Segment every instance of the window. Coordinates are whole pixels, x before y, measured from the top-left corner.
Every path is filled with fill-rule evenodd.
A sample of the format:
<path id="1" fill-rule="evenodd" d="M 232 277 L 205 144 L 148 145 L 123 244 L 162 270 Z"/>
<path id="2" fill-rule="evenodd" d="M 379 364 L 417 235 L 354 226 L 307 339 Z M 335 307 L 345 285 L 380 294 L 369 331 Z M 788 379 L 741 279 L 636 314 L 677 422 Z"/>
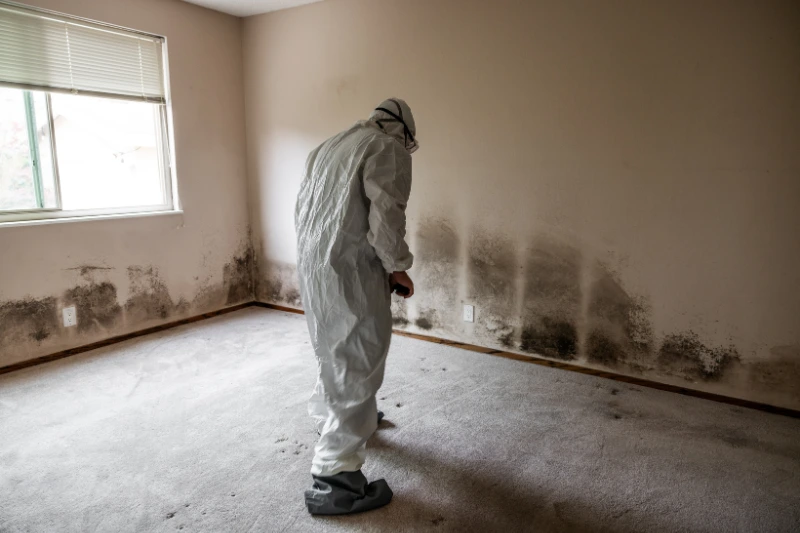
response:
<path id="1" fill-rule="evenodd" d="M 175 206 L 169 146 L 165 65 L 165 43 L 163 38 L 0 1 L 0 222 L 170 210 Z"/>

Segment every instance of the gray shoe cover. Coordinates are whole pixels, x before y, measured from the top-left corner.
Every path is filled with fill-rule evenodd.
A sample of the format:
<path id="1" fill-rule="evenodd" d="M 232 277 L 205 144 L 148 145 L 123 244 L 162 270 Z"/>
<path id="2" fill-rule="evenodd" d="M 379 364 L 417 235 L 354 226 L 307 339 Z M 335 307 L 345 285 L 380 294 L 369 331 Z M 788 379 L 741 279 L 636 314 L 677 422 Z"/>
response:
<path id="1" fill-rule="evenodd" d="M 377 419 L 379 425 L 383 419 L 385 415 L 384 414 L 382 411 L 378 411 L 377 414 Z"/>
<path id="2" fill-rule="evenodd" d="M 386 505 L 391 501 L 393 493 L 384 479 L 377 480 L 369 484 L 360 470 L 353 472 L 341 472 L 332 476 L 313 476 L 314 483 L 311 489 L 305 491 L 305 499 L 308 510 L 312 515 L 331 515 L 352 514 L 372 510 Z"/>

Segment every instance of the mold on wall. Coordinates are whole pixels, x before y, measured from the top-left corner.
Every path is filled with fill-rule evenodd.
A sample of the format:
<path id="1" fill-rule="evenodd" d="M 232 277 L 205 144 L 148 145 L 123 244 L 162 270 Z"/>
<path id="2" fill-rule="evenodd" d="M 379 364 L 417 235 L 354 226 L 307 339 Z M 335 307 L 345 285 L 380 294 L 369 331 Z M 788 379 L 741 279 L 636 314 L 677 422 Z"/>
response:
<path id="1" fill-rule="evenodd" d="M 623 287 L 617 277 L 606 264 L 598 261 L 591 266 L 591 282 L 589 290 L 586 323 L 588 329 L 584 353 L 589 362 L 610 367 L 625 366 L 641 370 L 649 358 L 653 341 L 649 305 L 645 297 L 630 295 Z"/>
<path id="2" fill-rule="evenodd" d="M 519 349 L 526 353 L 533 353 L 560 360 L 570 361 L 578 356 L 578 332 L 581 304 L 581 278 L 582 256 L 578 249 L 543 236 L 536 236 L 528 250 L 524 271 L 524 279 L 522 328 Z"/>
<path id="3" fill-rule="evenodd" d="M 674 333 L 666 335 L 662 342 L 658 353 L 657 368 L 663 372 L 692 379 L 699 379 L 709 381 L 716 381 L 721 379 L 723 375 L 732 365 L 741 363 L 741 356 L 734 345 L 710 347 L 701 342 L 699 335 L 693 331 L 683 333 Z"/>
<path id="4" fill-rule="evenodd" d="M 246 232 L 249 221 L 243 86 L 242 19 L 186 3 L 151 0 L 26 0 L 26 4 L 165 36 L 169 42 L 169 56 L 171 155 L 180 211 L 159 213 L 155 216 L 85 220 L 77 219 L 57 223 L 11 224 L 0 227 L 0 366 L 10 365 L 189 316 L 201 314 L 252 299 L 247 271 L 251 259 L 237 247 L 243 239 L 249 244 Z M 77 326 L 64 329 L 61 310 L 68 305 L 76 306 Z M 203 49 L 206 42 L 214 42 L 214 49 Z"/>
<path id="5" fill-rule="evenodd" d="M 496 342 L 505 347 L 513 347 L 518 337 L 518 321 L 514 319 L 516 303 L 516 281 L 519 271 L 515 247 L 511 241 L 501 236 L 491 235 L 478 229 L 474 231 L 468 246 L 468 292 L 466 296 L 468 302 L 480 302 L 480 318 L 475 324 L 475 335 L 480 338 Z"/>
<path id="6" fill-rule="evenodd" d="M 0 303 L 0 353 L 15 346 L 22 346 L 32 343 L 39 345 L 58 332 L 59 326 L 59 311 L 57 305 L 57 299 L 53 297 L 38 298 L 26 298 L 21 300 L 4 302 Z"/>
<path id="7" fill-rule="evenodd" d="M 440 331 L 452 331 L 457 322 L 456 318 L 459 289 L 458 275 L 462 242 L 452 222 L 442 217 L 429 217 L 424 219 L 417 225 L 414 237 L 415 245 L 413 251 L 415 256 L 414 265 L 410 273 L 415 284 L 415 293 L 426 294 L 426 299 L 407 305 L 407 301 L 402 301 L 402 312 L 393 315 L 401 320 L 409 320 L 408 307 L 415 311 L 411 316 L 411 323 L 424 332 L 435 329 Z M 394 301 L 399 300 L 393 296 Z"/>
<path id="8" fill-rule="evenodd" d="M 407 300 L 404 298 L 393 294 L 391 301 L 391 310 L 393 321 L 394 328 L 403 328 L 409 325 Z"/>
<path id="9" fill-rule="evenodd" d="M 299 309 L 302 308 L 296 265 L 274 261 L 268 261 L 258 264 L 255 285 L 256 300 Z"/>
<path id="10" fill-rule="evenodd" d="M 93 342 L 173 320 L 177 320 L 253 300 L 253 248 L 247 243 L 240 246 L 240 251 L 224 264 L 221 283 L 198 283 L 194 288 L 194 296 L 190 299 L 173 297 L 157 266 L 151 265 L 133 265 L 126 267 L 128 297 L 124 301 L 120 300 L 117 286 L 109 279 L 116 268 L 85 265 L 63 269 L 78 273 L 79 280 L 59 294 L 43 298 L 27 298 L 0 303 L 0 367 L 5 366 L 63 349 Z M 73 329 L 62 326 L 61 309 L 71 306 L 76 307 L 77 325 Z"/>
<path id="11" fill-rule="evenodd" d="M 537 234 L 525 250 L 518 250 L 502 235 L 474 229 L 467 246 L 467 268 L 461 277 L 459 265 L 454 260 L 461 240 L 449 222 L 438 219 L 425 219 L 424 230 L 416 232 L 415 251 L 420 259 L 413 272 L 418 290 L 410 302 L 394 297 L 392 306 L 395 327 L 489 347 L 524 353 L 561 361 L 570 361 L 616 372 L 713 391 L 743 396 L 735 390 L 744 375 L 749 387 L 747 397 L 764 400 L 780 396 L 785 405 L 787 396 L 800 406 L 800 393 L 785 384 L 788 376 L 800 377 L 800 349 L 796 345 L 775 348 L 769 361 L 748 362 L 734 342 L 714 344 L 696 332 L 654 331 L 651 304 L 647 295 L 636 294 L 626 289 L 615 266 L 606 261 L 593 259 L 597 254 L 548 234 Z M 475 325 L 462 324 L 447 308 L 460 308 L 457 292 L 463 284 L 467 303 L 478 305 Z M 453 281 L 445 292 L 436 283 L 445 280 Z M 415 320 L 408 320 L 408 307 L 416 309 Z M 776 386 L 782 391 L 779 395 L 770 392 Z M 524 263 L 518 264 L 518 257 L 524 257 Z"/>

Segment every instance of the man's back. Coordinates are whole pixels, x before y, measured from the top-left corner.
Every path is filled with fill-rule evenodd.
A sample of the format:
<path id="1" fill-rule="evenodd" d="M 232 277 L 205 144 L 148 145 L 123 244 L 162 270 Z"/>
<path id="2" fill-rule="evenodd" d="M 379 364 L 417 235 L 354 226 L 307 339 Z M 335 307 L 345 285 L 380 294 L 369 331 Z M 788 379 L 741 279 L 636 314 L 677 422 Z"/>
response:
<path id="1" fill-rule="evenodd" d="M 393 167 L 390 187 L 407 199 L 410 191 L 410 157 L 403 151 L 398 151 L 398 141 L 366 122 L 361 120 L 348 129 L 327 140 L 309 154 L 306 164 L 305 173 L 298 197 L 295 222 L 298 236 L 304 236 L 298 242 L 299 261 L 310 260 L 316 265 L 329 264 L 333 261 L 350 264 L 364 257 L 373 262 L 376 258 L 375 252 L 368 238 L 370 230 L 369 212 L 371 201 L 365 190 L 364 173 L 366 168 L 368 180 L 374 174 L 383 172 L 381 163 L 390 158 Z"/>

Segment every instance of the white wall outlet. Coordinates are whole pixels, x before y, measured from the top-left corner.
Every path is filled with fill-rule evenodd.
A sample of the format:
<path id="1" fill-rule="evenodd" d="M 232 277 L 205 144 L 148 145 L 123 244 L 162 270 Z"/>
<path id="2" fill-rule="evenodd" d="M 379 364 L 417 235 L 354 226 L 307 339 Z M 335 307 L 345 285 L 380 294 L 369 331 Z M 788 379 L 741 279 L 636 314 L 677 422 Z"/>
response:
<path id="1" fill-rule="evenodd" d="M 474 322 L 474 306 L 472 305 L 464 305 L 463 308 L 463 320 L 467 322 Z"/>
<path id="2" fill-rule="evenodd" d="M 63 308 L 62 313 L 63 317 L 63 321 L 64 327 L 71 327 L 77 325 L 76 309 L 74 305 L 69 307 Z"/>

